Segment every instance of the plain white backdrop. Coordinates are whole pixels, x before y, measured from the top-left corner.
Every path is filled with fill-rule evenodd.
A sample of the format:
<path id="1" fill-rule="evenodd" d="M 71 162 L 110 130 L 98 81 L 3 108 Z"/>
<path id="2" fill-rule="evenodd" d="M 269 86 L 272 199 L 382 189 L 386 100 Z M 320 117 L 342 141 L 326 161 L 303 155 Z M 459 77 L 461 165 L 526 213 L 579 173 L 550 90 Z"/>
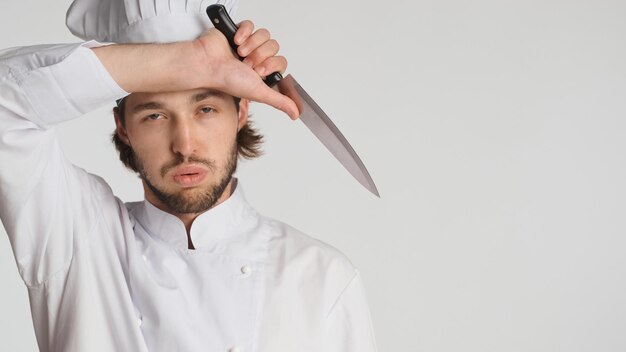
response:
<path id="1" fill-rule="evenodd" d="M 238 175 L 249 201 L 262 213 L 284 221 L 342 250 L 363 273 L 380 351 L 542 351 L 626 351 L 626 85 L 626 3 L 622 1 L 521 1 L 499 0 L 359 1 L 241 0 L 236 20 L 250 19 L 272 31 L 290 62 L 290 71 L 336 122 L 366 163 L 383 197 L 377 200 L 352 179 L 300 122 L 293 123 L 276 111 L 256 104 L 252 108 L 254 121 L 266 136 L 265 157 L 241 164 Z M 76 164 L 105 178 L 120 198 L 128 202 L 143 198 L 139 180 L 121 167 L 109 138 L 114 126 L 110 111 L 110 106 L 59 127 L 66 153 Z M 64 26 L 64 15 L 70 1 L 2 1 L 0 13 L 0 47 L 77 41 Z M 0 351 L 36 351 L 26 288 L 19 277 L 6 234 L 0 229 Z"/>

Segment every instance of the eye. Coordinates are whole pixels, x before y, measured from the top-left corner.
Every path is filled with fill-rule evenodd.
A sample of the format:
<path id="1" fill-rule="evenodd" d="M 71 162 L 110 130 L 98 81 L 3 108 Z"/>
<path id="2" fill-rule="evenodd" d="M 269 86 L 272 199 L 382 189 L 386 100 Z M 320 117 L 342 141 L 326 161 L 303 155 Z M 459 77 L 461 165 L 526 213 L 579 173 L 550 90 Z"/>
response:
<path id="1" fill-rule="evenodd" d="M 208 113 L 214 112 L 214 109 L 211 107 L 204 107 L 200 109 L 201 112 L 205 114 L 210 114 Z"/>
<path id="2" fill-rule="evenodd" d="M 163 115 L 159 113 L 156 113 L 148 115 L 144 118 L 147 120 L 151 120 L 153 121 L 158 120 L 163 117 Z"/>

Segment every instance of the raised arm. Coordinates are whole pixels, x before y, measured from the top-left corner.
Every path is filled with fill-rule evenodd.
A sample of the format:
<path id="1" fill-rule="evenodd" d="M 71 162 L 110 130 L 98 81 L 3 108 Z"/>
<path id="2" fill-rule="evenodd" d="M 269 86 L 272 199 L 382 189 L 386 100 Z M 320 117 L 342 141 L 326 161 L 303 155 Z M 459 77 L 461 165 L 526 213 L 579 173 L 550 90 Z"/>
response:
<path id="1" fill-rule="evenodd" d="M 66 267 L 73 255 L 81 246 L 89 235 L 97 216 L 98 196 L 106 191 L 106 185 L 97 178 L 74 166 L 65 158 L 52 125 L 78 117 L 126 94 L 108 74 L 89 47 L 95 43 L 86 44 L 52 45 L 9 49 L 0 52 L 0 217 L 10 240 L 20 274 L 28 286 L 38 286 Z"/>
<path id="2" fill-rule="evenodd" d="M 224 37 L 218 31 L 210 30 L 195 41 L 169 44 L 121 45 L 100 46 L 93 42 L 83 44 L 55 45 L 8 49 L 0 52 L 0 217 L 9 237 L 21 276 L 28 286 L 37 286 L 64 270 L 73 256 L 89 235 L 100 207 L 99 195 L 111 193 L 108 187 L 101 179 L 71 164 L 65 157 L 51 126 L 80 116 L 133 92 L 173 91 L 202 87 L 218 89 L 233 95 L 270 104 L 295 117 L 297 112 L 294 102 L 264 85 L 260 73 L 284 70 L 287 62 L 275 55 L 278 48 L 264 31 L 254 31 L 251 25 L 242 24 L 239 34 L 243 46 L 248 50 L 246 63 L 239 62 L 232 54 Z"/>

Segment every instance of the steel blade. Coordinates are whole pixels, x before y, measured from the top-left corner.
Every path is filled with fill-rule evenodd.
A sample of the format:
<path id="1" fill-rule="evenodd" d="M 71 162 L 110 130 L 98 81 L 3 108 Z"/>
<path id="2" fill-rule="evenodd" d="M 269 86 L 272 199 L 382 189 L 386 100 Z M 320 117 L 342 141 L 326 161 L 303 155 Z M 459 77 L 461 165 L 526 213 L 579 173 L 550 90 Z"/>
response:
<path id="1" fill-rule="evenodd" d="M 281 93 L 290 97 L 296 104 L 300 112 L 299 118 L 312 132 L 332 154 L 356 180 L 372 193 L 378 197 L 380 196 L 376 186 L 367 169 L 355 151 L 347 140 L 336 126 L 324 112 L 297 82 L 290 73 L 278 83 L 278 88 Z"/>

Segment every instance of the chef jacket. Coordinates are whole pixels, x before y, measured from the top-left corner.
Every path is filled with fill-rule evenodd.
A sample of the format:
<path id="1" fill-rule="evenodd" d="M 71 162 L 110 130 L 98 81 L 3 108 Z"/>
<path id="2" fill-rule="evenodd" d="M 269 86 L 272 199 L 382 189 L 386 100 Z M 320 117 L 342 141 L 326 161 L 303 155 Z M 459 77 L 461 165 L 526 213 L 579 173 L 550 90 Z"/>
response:
<path id="1" fill-rule="evenodd" d="M 247 203 L 240 184 L 227 200 L 202 214 L 194 221 L 190 234 L 196 250 L 188 250 L 186 228 L 178 218 L 157 208 L 147 201 L 124 203 L 117 198 L 104 180 L 70 163 L 64 156 L 53 128 L 55 124 L 80 116 L 127 94 L 117 85 L 90 48 L 101 44 L 89 41 L 81 44 L 48 45 L 0 50 L 0 217 L 9 237 L 20 275 L 27 286 L 37 342 L 41 351 L 167 351 L 368 352 L 377 350 L 361 276 L 347 258 L 337 250 L 283 223 L 261 215 Z"/>

